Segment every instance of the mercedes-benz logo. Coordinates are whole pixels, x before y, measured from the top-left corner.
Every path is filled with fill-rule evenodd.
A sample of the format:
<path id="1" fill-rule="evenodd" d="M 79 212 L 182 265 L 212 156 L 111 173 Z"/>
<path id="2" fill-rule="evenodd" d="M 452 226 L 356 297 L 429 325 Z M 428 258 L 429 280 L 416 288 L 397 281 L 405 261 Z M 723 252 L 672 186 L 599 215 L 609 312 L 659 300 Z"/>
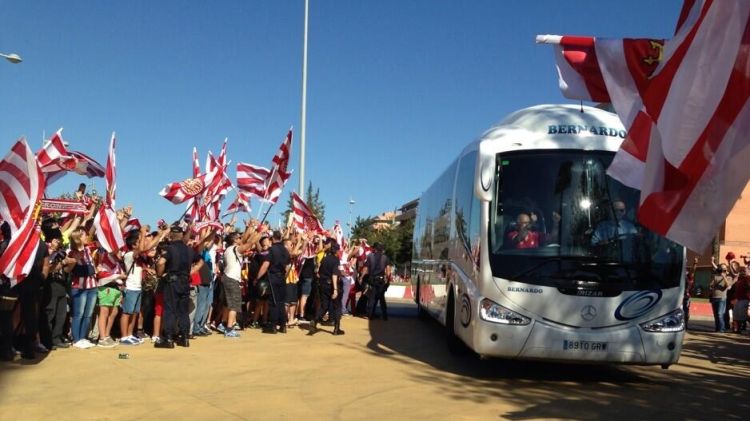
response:
<path id="1" fill-rule="evenodd" d="M 581 312 L 581 316 L 585 321 L 589 321 L 593 320 L 596 316 L 597 315 L 597 311 L 595 307 L 591 305 L 587 305 L 582 308 Z"/>

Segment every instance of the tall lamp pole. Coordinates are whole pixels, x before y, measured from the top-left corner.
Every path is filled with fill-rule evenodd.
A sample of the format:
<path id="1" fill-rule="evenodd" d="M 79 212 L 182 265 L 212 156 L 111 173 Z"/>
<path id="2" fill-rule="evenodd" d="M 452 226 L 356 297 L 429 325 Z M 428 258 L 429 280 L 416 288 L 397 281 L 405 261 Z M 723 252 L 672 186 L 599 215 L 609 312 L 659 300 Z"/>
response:
<path id="1" fill-rule="evenodd" d="M 301 118 L 300 143 L 300 168 L 298 193 L 303 200 L 305 199 L 304 183 L 305 171 L 305 152 L 306 130 L 306 107 L 307 85 L 307 68 L 308 32 L 309 0 L 305 0 L 304 25 L 303 58 L 302 91 Z"/>
<path id="2" fill-rule="evenodd" d="M 352 199 L 350 197 L 349 204 L 349 213 L 348 230 L 349 230 L 348 235 L 351 236 L 352 232 L 352 208 L 353 206 L 356 202 Z"/>
<path id="3" fill-rule="evenodd" d="M 0 53 L 0 57 L 4 58 L 10 62 L 14 64 L 17 64 L 22 62 L 22 58 L 18 55 L 13 53 L 8 54 Z"/>

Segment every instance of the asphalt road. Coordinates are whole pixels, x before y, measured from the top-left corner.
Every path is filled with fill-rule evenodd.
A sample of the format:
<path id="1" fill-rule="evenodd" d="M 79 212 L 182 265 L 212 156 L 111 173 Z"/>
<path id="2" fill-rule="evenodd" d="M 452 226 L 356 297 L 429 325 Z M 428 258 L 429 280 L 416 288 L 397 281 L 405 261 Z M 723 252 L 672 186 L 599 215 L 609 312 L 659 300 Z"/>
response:
<path id="1" fill-rule="evenodd" d="M 257 331 L 245 331 L 238 341 L 216 336 L 195 340 L 189 349 L 160 350 L 149 346 L 110 349 L 58 350 L 34 362 L 0 363 L 0 420 L 73 419 L 245 419 L 589 419 L 746 419 L 750 411 L 750 337 L 709 333 L 710 321 L 697 321 L 687 337 L 680 363 L 665 371 L 658 367 L 568 365 L 453 357 L 447 352 L 439 325 L 418 320 L 410 303 L 393 303 L 390 321 L 345 318 L 343 325 L 348 334 L 336 338 L 325 331 L 309 338 L 304 329 L 296 329 L 285 335 L 264 335 Z M 128 352 L 129 359 L 117 359 L 120 352 Z"/>

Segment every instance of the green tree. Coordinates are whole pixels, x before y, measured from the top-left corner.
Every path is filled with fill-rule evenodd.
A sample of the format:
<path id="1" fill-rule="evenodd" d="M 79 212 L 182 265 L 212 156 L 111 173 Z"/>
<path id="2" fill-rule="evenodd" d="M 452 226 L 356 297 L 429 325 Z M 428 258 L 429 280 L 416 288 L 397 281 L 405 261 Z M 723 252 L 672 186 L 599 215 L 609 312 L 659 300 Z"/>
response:
<path id="1" fill-rule="evenodd" d="M 352 239 L 359 239 L 363 238 L 367 240 L 368 244 L 372 246 L 376 242 L 383 244 L 386 254 L 396 266 L 398 273 L 403 273 L 403 270 L 408 267 L 411 261 L 412 253 L 412 240 L 414 225 L 413 220 L 408 220 L 395 225 L 391 225 L 377 229 L 374 228 L 374 218 L 370 217 L 367 218 L 357 217 L 352 232 Z"/>
<path id="2" fill-rule="evenodd" d="M 311 181 L 309 181 L 306 191 L 304 199 L 307 205 L 315 215 L 322 225 L 324 225 L 325 219 L 325 204 L 320 199 L 319 188 L 314 189 Z M 287 209 L 284 213 L 284 221 L 288 220 L 289 215 L 292 211 L 292 198 L 290 194 L 287 205 Z"/>

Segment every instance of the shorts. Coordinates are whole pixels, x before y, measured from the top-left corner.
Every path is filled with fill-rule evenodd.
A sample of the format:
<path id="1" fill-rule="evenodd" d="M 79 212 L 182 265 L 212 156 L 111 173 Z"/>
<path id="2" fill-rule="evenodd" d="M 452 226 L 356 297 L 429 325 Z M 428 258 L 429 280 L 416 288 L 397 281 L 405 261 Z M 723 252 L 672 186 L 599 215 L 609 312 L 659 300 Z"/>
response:
<path id="1" fill-rule="evenodd" d="M 295 283 L 285 284 L 286 294 L 286 298 L 285 300 L 286 304 L 296 304 L 298 299 L 298 291 L 297 284 Z"/>
<path id="2" fill-rule="evenodd" d="M 142 290 L 129 290 L 125 289 L 124 296 L 122 307 L 123 313 L 130 314 L 134 314 L 140 312 L 141 304 Z"/>
<path id="3" fill-rule="evenodd" d="M 164 307 L 164 294 L 161 292 L 154 294 L 154 314 L 155 318 L 156 316 L 160 317 L 163 315 Z"/>
<path id="4" fill-rule="evenodd" d="M 734 306 L 733 311 L 733 320 L 738 322 L 747 321 L 748 319 L 748 306 L 749 300 L 737 300 Z"/>
<path id="5" fill-rule="evenodd" d="M 122 292 L 117 288 L 109 287 L 103 286 L 105 287 L 98 287 L 97 291 L 98 303 L 100 307 L 115 307 L 119 306 L 122 300 Z"/>
<path id="6" fill-rule="evenodd" d="M 226 307 L 231 311 L 241 312 L 242 307 L 241 287 L 239 281 L 235 279 L 230 278 L 226 276 L 222 276 L 222 281 L 225 297 L 226 303 Z"/>
<path id="7" fill-rule="evenodd" d="M 312 288 L 312 279 L 310 278 L 306 278 L 302 279 L 302 278 L 297 282 L 298 292 L 294 294 L 297 296 L 297 294 L 302 295 L 308 296 L 311 294 Z"/>

